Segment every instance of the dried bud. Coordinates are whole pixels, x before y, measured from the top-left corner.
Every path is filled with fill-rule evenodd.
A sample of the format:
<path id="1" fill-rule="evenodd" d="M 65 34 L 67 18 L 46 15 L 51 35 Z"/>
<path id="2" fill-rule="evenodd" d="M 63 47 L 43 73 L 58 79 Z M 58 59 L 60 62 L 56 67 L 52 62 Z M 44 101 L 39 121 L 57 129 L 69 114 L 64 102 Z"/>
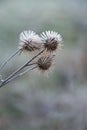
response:
<path id="1" fill-rule="evenodd" d="M 53 52 L 54 51 L 59 47 L 60 47 L 62 42 L 62 38 L 61 35 L 56 32 L 50 31 L 46 31 L 44 34 L 44 31 L 41 35 L 42 39 L 44 43 L 44 48 L 48 50 L 47 51 Z"/>
<path id="2" fill-rule="evenodd" d="M 46 71 L 47 70 L 51 67 L 53 59 L 53 56 L 49 55 L 44 55 L 40 57 L 37 62 L 37 67 L 38 65 L 39 70 Z"/>
<path id="3" fill-rule="evenodd" d="M 20 38 L 19 49 L 28 51 L 33 52 L 31 51 L 39 50 L 41 47 L 41 41 L 42 43 L 41 39 L 35 32 L 31 31 L 25 31 L 20 34 Z"/>

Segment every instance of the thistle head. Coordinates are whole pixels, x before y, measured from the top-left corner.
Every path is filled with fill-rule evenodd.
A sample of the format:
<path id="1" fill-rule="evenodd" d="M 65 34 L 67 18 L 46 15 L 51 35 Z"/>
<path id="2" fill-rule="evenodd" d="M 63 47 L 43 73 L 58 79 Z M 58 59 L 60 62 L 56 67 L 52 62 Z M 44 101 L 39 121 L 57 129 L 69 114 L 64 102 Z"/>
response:
<path id="1" fill-rule="evenodd" d="M 40 70 L 44 72 L 45 71 L 49 70 L 49 69 L 51 66 L 53 61 L 53 57 L 55 56 L 51 55 L 41 55 L 43 56 L 39 57 L 37 62 L 37 66 L 39 69 Z"/>
<path id="2" fill-rule="evenodd" d="M 41 47 L 41 41 L 42 43 L 40 36 L 39 38 L 39 34 L 38 36 L 34 31 L 24 31 L 20 34 L 20 38 L 19 49 L 24 50 L 31 52 L 37 50 L 39 50 Z"/>
<path id="3" fill-rule="evenodd" d="M 57 50 L 61 45 L 62 41 L 62 39 L 61 35 L 56 32 L 52 31 L 45 31 L 47 32 L 43 32 L 41 35 L 42 39 L 44 43 L 44 48 L 48 51 L 52 52 Z"/>

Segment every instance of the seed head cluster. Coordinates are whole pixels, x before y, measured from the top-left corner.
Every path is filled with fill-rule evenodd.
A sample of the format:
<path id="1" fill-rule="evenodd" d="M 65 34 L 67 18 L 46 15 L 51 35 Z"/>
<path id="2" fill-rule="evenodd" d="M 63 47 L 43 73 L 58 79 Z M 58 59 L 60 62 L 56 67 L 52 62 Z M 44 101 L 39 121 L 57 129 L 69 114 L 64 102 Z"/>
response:
<path id="1" fill-rule="evenodd" d="M 27 72 L 28 72 L 37 68 L 41 71 L 44 72 L 50 69 L 52 65 L 54 60 L 54 56 L 56 55 L 57 50 L 59 50 L 61 48 L 62 44 L 62 36 L 58 33 L 54 31 L 47 31 L 43 32 L 39 35 L 34 32 L 34 31 L 29 30 L 27 31 L 27 30 L 20 33 L 19 42 L 19 46 L 16 52 L 15 52 L 1 65 L 0 70 L 1 71 L 11 59 L 21 52 L 22 52 L 26 51 L 30 53 L 33 52 L 38 52 L 33 54 L 35 55 L 30 55 L 32 56 L 31 59 L 30 59 L 15 71 L 11 74 L 10 74 L 4 81 L 2 77 L 0 80 L 0 87 L 1 87 L 8 83 L 14 79 L 21 76 Z"/>
<path id="2" fill-rule="evenodd" d="M 62 43 L 62 37 L 59 33 L 52 31 L 47 31 L 43 32 L 39 35 L 37 34 L 33 31 L 29 31 L 31 30 L 27 31 L 23 31 L 20 35 L 19 49 L 23 51 L 34 52 L 36 50 L 41 51 L 39 50 L 44 50 L 45 52 L 46 53 L 42 53 L 39 57 L 36 62 L 37 66 L 38 69 L 44 71 L 49 70 L 49 69 L 52 65 L 54 54 L 54 52 L 58 50 L 61 47 Z"/>

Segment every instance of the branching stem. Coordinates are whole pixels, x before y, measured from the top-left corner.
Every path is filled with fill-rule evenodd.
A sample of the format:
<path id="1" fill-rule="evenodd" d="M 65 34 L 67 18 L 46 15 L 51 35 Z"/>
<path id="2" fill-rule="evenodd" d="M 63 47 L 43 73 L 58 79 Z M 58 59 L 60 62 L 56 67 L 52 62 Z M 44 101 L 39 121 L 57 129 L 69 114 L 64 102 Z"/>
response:
<path id="1" fill-rule="evenodd" d="M 36 65 L 35 67 L 29 68 L 23 72 L 20 73 L 16 75 L 11 78 L 6 82 L 5 81 L 5 85 L 15 79 L 19 77 L 20 77 L 28 72 L 30 72 L 32 70 L 36 69 L 37 67 Z M 4 85 L 4 84 L 3 83 L 3 85 Z"/>
<path id="2" fill-rule="evenodd" d="M 15 52 L 3 63 L 2 64 L 0 68 L 0 71 L 2 71 L 2 70 L 5 66 L 15 55 L 19 53 L 20 49 L 19 49 Z"/>
<path id="3" fill-rule="evenodd" d="M 0 87 L 5 86 L 3 85 L 7 84 L 8 80 L 10 82 L 9 80 L 13 78 L 15 75 L 16 77 L 16 74 L 22 70 L 27 66 L 29 66 L 29 62 L 30 63 L 42 53 L 45 51 L 43 50 L 40 52 L 31 59 L 24 64 L 24 65 L 19 68 L 9 76 L 2 82 L 1 81 Z"/>

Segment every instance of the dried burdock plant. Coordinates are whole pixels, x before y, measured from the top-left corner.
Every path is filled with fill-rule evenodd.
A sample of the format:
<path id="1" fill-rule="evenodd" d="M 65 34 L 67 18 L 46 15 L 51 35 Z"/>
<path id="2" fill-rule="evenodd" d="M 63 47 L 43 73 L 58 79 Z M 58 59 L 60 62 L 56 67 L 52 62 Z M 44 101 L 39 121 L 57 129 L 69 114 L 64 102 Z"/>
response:
<path id="1" fill-rule="evenodd" d="M 40 50 L 41 49 L 41 45 L 42 41 L 40 37 L 39 38 L 39 34 L 38 36 L 34 31 L 25 31 L 20 34 L 20 38 L 19 49 L 21 49 L 23 51 L 27 51 L 31 52 L 36 50 Z"/>
<path id="2" fill-rule="evenodd" d="M 33 31 L 29 31 L 31 30 L 27 31 L 23 31 L 20 35 L 19 40 L 19 46 L 17 51 L 16 51 L 3 63 L 2 64 L 0 68 L 0 71 L 2 71 L 2 70 L 7 63 L 18 54 L 19 54 L 24 51 L 32 52 L 33 51 L 34 52 L 36 50 L 41 50 L 42 43 L 41 45 L 42 41 L 41 38 L 38 36 L 40 35 L 38 35 Z"/>
<path id="3" fill-rule="evenodd" d="M 44 43 L 44 48 L 48 50 L 47 51 L 53 52 L 60 48 L 62 46 L 61 42 L 62 44 L 62 39 L 61 35 L 56 32 L 52 31 L 45 31 L 47 32 L 42 32 L 41 36 Z"/>
<path id="4" fill-rule="evenodd" d="M 4 86 L 5 85 L 15 79 L 25 74 L 26 73 L 31 71 L 37 68 L 39 70 L 43 72 L 45 72 L 50 69 L 53 63 L 54 57 L 54 53 L 52 52 L 54 52 L 60 47 L 62 42 L 62 38 L 61 35 L 56 32 L 50 31 L 46 31 L 44 34 L 44 31 L 41 35 L 41 37 L 33 31 L 23 31 L 20 35 L 20 40 L 18 50 L 11 55 L 1 66 L 0 70 L 2 70 L 5 66 L 12 58 L 18 54 L 22 53 L 20 52 L 26 51 L 30 53 L 35 51 L 38 50 L 38 52 L 30 59 L 20 67 L 14 72 L 8 76 L 4 81 L 3 78 L 0 78 L 0 87 Z M 1 75 L 0 75 L 1 77 L 3 76 Z"/>
<path id="5" fill-rule="evenodd" d="M 40 71 L 43 72 L 44 72 L 50 69 L 51 65 L 52 67 L 53 59 L 54 55 L 42 55 L 42 56 L 38 58 L 37 62 L 37 66 Z"/>

